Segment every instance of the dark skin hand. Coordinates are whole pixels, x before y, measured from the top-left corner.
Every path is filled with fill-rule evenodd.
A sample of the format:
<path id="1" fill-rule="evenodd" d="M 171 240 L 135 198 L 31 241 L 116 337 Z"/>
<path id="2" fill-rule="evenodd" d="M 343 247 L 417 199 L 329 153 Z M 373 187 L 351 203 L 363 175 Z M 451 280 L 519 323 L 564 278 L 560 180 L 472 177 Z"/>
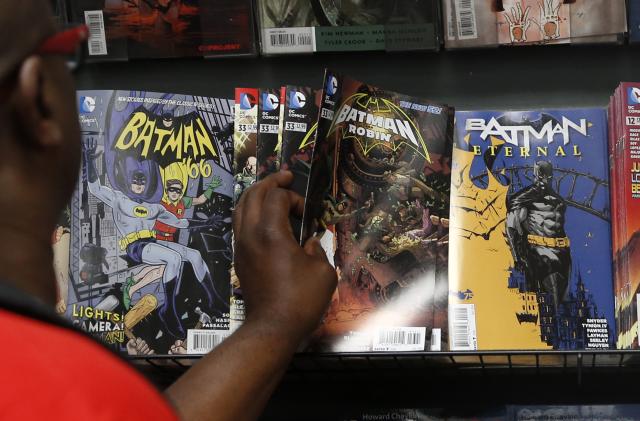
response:
<path id="1" fill-rule="evenodd" d="M 295 240 L 289 222 L 290 212 L 301 216 L 304 202 L 302 197 L 284 188 L 292 182 L 292 173 L 283 171 L 272 175 L 246 189 L 234 211 L 233 226 L 235 241 L 234 267 L 242 285 L 246 309 L 246 321 L 237 331 L 184 375 L 165 392 L 184 420 L 252 420 L 257 419 L 299 345 L 317 326 L 329 302 L 337 283 L 336 273 L 329 263 L 317 239 L 311 239 L 301 248 Z"/>

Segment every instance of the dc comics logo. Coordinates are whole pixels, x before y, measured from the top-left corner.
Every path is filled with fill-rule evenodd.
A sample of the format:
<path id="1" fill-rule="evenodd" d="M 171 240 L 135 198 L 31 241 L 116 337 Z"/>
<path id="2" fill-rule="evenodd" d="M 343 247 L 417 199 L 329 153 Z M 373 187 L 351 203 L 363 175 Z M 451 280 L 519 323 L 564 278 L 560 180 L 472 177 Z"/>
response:
<path id="1" fill-rule="evenodd" d="M 640 88 L 635 87 L 632 87 L 628 88 L 628 105 L 640 105 Z"/>
<path id="2" fill-rule="evenodd" d="M 289 107 L 292 109 L 299 109 L 303 108 L 306 104 L 306 96 L 301 92 L 297 91 L 293 91 L 290 93 L 289 102 Z"/>
<path id="3" fill-rule="evenodd" d="M 278 109 L 279 104 L 279 100 L 277 96 L 273 94 L 265 92 L 264 94 L 263 92 L 263 107 L 264 111 L 274 111 Z"/>
<path id="4" fill-rule="evenodd" d="M 249 110 L 255 106 L 256 102 L 256 100 L 254 96 L 248 93 L 242 93 L 240 97 L 240 109 L 245 110 Z"/>
<path id="5" fill-rule="evenodd" d="M 325 88 L 329 96 L 331 96 L 335 95 L 338 89 L 338 82 L 334 75 L 329 76 L 329 77 Z"/>
<path id="6" fill-rule="evenodd" d="M 91 113 L 95 110 L 96 104 L 95 98 L 93 97 L 85 96 L 81 96 L 79 102 L 79 109 L 81 113 Z"/>

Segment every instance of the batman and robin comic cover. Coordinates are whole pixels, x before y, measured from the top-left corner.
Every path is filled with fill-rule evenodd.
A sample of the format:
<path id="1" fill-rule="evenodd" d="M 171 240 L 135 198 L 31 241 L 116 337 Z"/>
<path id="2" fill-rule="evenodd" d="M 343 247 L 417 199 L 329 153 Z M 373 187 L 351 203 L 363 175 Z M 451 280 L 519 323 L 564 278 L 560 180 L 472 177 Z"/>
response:
<path id="1" fill-rule="evenodd" d="M 449 302 L 450 342 L 452 350 L 554 349 L 558 350 L 607 349 L 614 346 L 615 330 L 613 305 L 609 181 L 607 149 L 607 119 L 604 109 L 566 109 L 560 110 L 504 111 L 473 111 L 456 113 L 456 133 L 453 153 L 449 250 L 457 258 L 449 260 Z"/>
<path id="2" fill-rule="evenodd" d="M 439 284 L 446 283 L 446 274 L 438 273 L 438 259 L 447 257 L 438 250 L 446 246 L 449 205 L 450 167 L 453 127 L 453 109 L 445 105 L 380 89 L 328 70 L 325 75 L 314 155 L 304 217 L 307 232 L 320 231 L 321 239 L 338 273 L 338 285 L 329 308 L 310 345 L 310 350 L 333 351 L 406 351 L 441 350 L 447 343 L 446 291 L 441 303 L 434 303 Z"/>
<path id="3" fill-rule="evenodd" d="M 77 326 L 96 336 L 115 349 L 133 355 L 154 354 L 206 353 L 227 335 L 229 324 L 231 241 L 231 210 L 233 187 L 232 164 L 232 100 L 139 91 L 79 91 L 78 97 L 83 153 L 82 174 L 71 204 L 71 253 L 66 314 Z"/>
<path id="4" fill-rule="evenodd" d="M 88 26 L 90 35 L 87 45 L 87 51 L 89 59 L 98 59 L 121 60 L 131 58 L 205 57 L 256 54 L 256 47 L 254 37 L 254 20 L 251 0 L 72 0 L 68 3 L 72 22 L 84 23 Z"/>

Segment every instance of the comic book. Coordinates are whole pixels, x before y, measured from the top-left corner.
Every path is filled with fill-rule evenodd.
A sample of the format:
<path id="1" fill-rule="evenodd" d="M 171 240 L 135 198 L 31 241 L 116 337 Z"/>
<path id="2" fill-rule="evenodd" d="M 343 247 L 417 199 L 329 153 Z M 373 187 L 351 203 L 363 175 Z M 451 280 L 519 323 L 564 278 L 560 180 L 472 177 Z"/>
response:
<path id="1" fill-rule="evenodd" d="M 354 51 L 373 50 L 394 51 L 417 50 L 438 50 L 440 45 L 439 34 L 439 12 L 440 0 L 330 0 L 258 0 L 257 4 L 262 54 L 271 54 L 309 53 L 327 51 Z"/>
<path id="2" fill-rule="evenodd" d="M 449 301 L 450 345 L 452 350 L 553 349 L 564 350 L 613 348 L 615 336 L 614 310 L 613 306 L 609 180 L 607 148 L 607 119 L 604 109 L 565 109 L 560 110 L 504 111 L 473 111 L 457 113 L 452 172 L 449 252 L 457 258 L 449 260 Z"/>
<path id="3" fill-rule="evenodd" d="M 185 95 L 131 91 L 79 91 L 78 98 L 83 154 L 82 172 L 71 206 L 71 251 L 69 290 L 66 313 L 75 325 L 95 335 L 117 350 L 133 355 L 148 354 L 199 354 L 207 352 L 228 334 L 230 289 L 229 270 L 231 259 L 231 211 L 233 187 L 232 160 L 232 100 Z"/>
<path id="4" fill-rule="evenodd" d="M 614 131 L 610 144 L 609 154 L 616 157 L 611 159 L 615 164 L 612 172 L 615 177 L 616 194 L 611 197 L 618 216 L 613 223 L 613 254 L 615 279 L 616 315 L 618 329 L 617 348 L 638 348 L 638 331 L 640 327 L 638 323 L 638 306 L 640 299 L 640 264 L 638 264 L 638 240 L 640 236 L 640 219 L 636 216 L 640 207 L 640 148 L 639 144 L 640 119 L 637 115 L 640 111 L 640 83 L 622 83 L 615 92 L 611 106 Z"/>
<path id="5" fill-rule="evenodd" d="M 304 214 L 317 215 L 312 230 L 325 230 L 320 235 L 338 274 L 338 286 L 321 326 L 314 335 L 309 349 L 317 351 L 345 352 L 442 350 L 441 341 L 447 339 L 446 300 L 441 314 L 435 315 L 434 303 L 437 280 L 442 279 L 437 273 L 439 250 L 446 242 L 448 221 L 451 147 L 453 130 L 453 108 L 430 101 L 386 91 L 327 70 L 325 78 L 313 165 L 321 165 L 322 171 L 312 170 L 312 176 L 320 174 L 319 178 L 310 180 Z"/>
<path id="6" fill-rule="evenodd" d="M 289 188 L 303 197 L 306 196 L 311 167 L 311 161 L 315 146 L 317 122 L 321 91 L 307 87 L 286 85 L 285 90 L 285 102 L 284 112 L 282 117 L 281 154 L 280 168 L 293 172 L 293 180 Z M 302 236 L 302 219 L 291 214 L 290 219 L 294 235 L 301 243 L 305 240 Z"/>
<path id="7" fill-rule="evenodd" d="M 72 22 L 85 23 L 89 28 L 90 35 L 87 45 L 87 52 L 89 60 L 122 60 L 130 58 L 210 57 L 233 55 L 250 55 L 256 53 L 256 42 L 254 38 L 254 18 L 251 0 L 69 0 L 69 6 Z"/>
<path id="8" fill-rule="evenodd" d="M 445 48 L 458 48 L 483 47 L 502 45 L 521 45 L 542 44 L 619 42 L 626 31 L 626 12 L 624 0 L 478 0 L 474 1 L 462 0 L 443 0 L 444 12 L 443 16 L 445 28 Z"/>
<path id="9" fill-rule="evenodd" d="M 258 102 L 259 90 L 255 88 L 236 88 L 235 92 L 233 148 L 233 157 L 234 191 L 233 202 L 235 207 L 246 188 L 255 183 L 257 178 L 257 149 L 258 127 Z M 231 272 L 231 281 L 232 295 L 230 305 L 230 327 L 232 331 L 238 328 L 245 318 L 244 303 L 240 282 L 232 265 Z"/>
<path id="10" fill-rule="evenodd" d="M 280 167 L 280 163 L 281 151 L 278 144 L 280 121 L 280 114 L 281 104 L 284 104 L 285 87 L 275 89 L 261 89 L 259 93 L 258 112 L 257 124 L 258 122 L 257 151 L 257 180 L 260 180 L 270 174 L 278 171 Z"/>
<path id="11" fill-rule="evenodd" d="M 628 12 L 627 10 L 628 18 L 629 40 L 630 43 L 635 43 L 640 42 L 640 0 L 628 0 Z"/>

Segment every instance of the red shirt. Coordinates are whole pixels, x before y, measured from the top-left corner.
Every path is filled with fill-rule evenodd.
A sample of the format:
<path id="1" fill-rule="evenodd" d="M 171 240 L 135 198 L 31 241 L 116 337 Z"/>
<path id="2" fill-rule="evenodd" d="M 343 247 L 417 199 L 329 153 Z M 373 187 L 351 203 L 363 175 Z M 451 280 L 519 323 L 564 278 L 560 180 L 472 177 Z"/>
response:
<path id="1" fill-rule="evenodd" d="M 154 231 L 156 231 L 156 239 L 160 240 L 169 241 L 174 241 L 174 235 L 177 230 L 177 228 L 166 224 L 160 221 L 156 221 L 154 227 Z M 163 200 L 161 203 L 166 209 L 180 219 L 184 218 L 186 208 L 183 200 L 181 199 L 176 204 L 168 203 Z"/>
<path id="2" fill-rule="evenodd" d="M 0 354 L 3 365 L 0 377 L 0 420 L 14 420 L 117 421 L 132 419 L 162 421 L 179 419 L 159 392 L 131 367 L 90 338 L 72 330 L 5 310 L 0 307 L 0 336 L 2 343 Z"/>

